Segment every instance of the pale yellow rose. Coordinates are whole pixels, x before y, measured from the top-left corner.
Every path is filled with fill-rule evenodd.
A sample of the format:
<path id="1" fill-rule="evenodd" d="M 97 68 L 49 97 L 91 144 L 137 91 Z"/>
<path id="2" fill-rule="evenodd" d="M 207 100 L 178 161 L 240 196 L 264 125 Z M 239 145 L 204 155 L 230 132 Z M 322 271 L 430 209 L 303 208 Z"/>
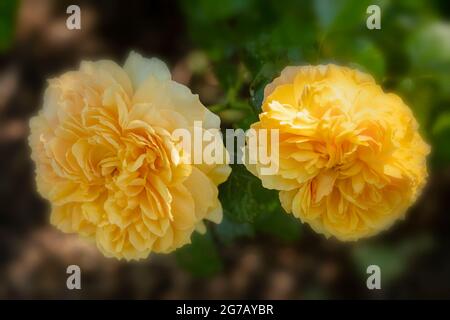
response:
<path id="1" fill-rule="evenodd" d="M 353 240 L 373 235 L 389 226 L 396 220 L 403 217 L 407 208 L 415 201 L 425 184 L 427 175 L 426 156 L 430 149 L 418 134 L 418 125 L 411 111 L 398 96 L 384 92 L 369 75 L 347 68 L 334 65 L 287 67 L 273 82 L 266 86 L 260 121 L 253 125 L 252 129 L 279 129 L 279 169 L 276 175 L 261 175 L 261 164 L 246 166 L 259 177 L 266 188 L 279 190 L 280 201 L 284 209 L 308 224 L 317 232 L 343 240 Z"/>
<path id="2" fill-rule="evenodd" d="M 29 140 L 32 151 L 32 157 L 36 164 L 36 178 L 39 193 L 51 202 L 51 223 L 64 232 L 74 232 L 94 240 L 99 248 L 105 255 L 129 260 L 144 258 L 151 252 L 167 253 L 188 243 L 194 230 L 205 231 L 204 220 L 220 223 L 222 216 L 222 209 L 218 197 L 217 185 L 226 180 L 230 172 L 229 165 L 192 165 L 182 161 L 186 156 L 171 134 L 175 129 L 184 128 L 192 131 L 193 121 L 203 121 L 203 130 L 218 130 L 221 120 L 201 104 L 197 95 L 192 94 L 188 88 L 171 80 L 171 75 L 166 65 L 158 59 L 147 59 L 135 53 L 131 53 L 123 68 L 111 61 L 83 62 L 78 71 L 68 72 L 50 82 L 45 94 L 43 109 L 30 121 L 31 133 Z"/>

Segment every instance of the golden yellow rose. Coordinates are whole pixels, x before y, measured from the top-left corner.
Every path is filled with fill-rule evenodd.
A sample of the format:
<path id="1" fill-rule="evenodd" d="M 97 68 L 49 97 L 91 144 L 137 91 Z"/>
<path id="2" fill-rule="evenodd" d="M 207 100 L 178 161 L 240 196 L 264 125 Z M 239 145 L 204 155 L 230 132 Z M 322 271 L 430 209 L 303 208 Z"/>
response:
<path id="1" fill-rule="evenodd" d="M 78 71 L 70 72 L 50 81 L 45 94 L 43 109 L 30 121 L 31 133 L 29 140 L 32 151 L 32 157 L 36 164 L 36 178 L 39 193 L 51 202 L 51 222 L 64 232 L 76 232 L 95 241 L 98 247 L 105 255 L 129 260 L 144 258 L 151 252 L 167 253 L 190 242 L 190 237 L 194 230 L 204 231 L 204 219 L 220 223 L 222 215 L 222 209 L 218 197 L 217 185 L 226 180 L 230 172 L 228 164 L 192 165 L 184 160 L 187 155 L 170 133 L 175 129 L 184 128 L 191 131 L 194 121 L 202 121 L 204 130 L 218 130 L 221 120 L 201 104 L 197 95 L 192 94 L 188 88 L 171 80 L 171 74 L 164 63 L 156 59 L 147 59 L 135 53 L 131 53 L 123 68 L 111 61 L 83 62 Z"/>
<path id="2" fill-rule="evenodd" d="M 373 235 L 391 225 L 395 220 L 403 217 L 407 208 L 414 202 L 424 185 L 427 177 L 426 156 L 430 149 L 418 134 L 418 125 L 411 111 L 398 96 L 384 92 L 369 75 L 347 68 L 334 65 L 288 67 L 271 83 L 265 88 L 260 120 L 251 127 L 257 131 L 263 129 L 279 129 L 279 149 L 278 172 L 273 175 L 261 175 L 262 164 L 247 165 L 250 171 L 259 177 L 266 188 L 279 190 L 280 201 L 284 209 L 308 224 L 317 232 L 346 241 Z"/>

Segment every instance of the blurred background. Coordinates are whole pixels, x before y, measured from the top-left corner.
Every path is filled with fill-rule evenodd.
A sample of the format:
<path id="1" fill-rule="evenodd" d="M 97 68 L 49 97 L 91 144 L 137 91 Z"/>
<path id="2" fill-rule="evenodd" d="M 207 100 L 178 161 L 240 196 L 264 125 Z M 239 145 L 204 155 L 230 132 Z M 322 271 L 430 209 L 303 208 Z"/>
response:
<path id="1" fill-rule="evenodd" d="M 296 1 L 264 0 L 122 1 L 0 0 L 0 298 L 88 298 L 92 299 L 115 298 L 263 298 L 267 299 L 398 298 L 450 298 L 450 22 L 450 2 L 445 0 L 417 1 L 336 0 Z M 103 257 L 94 246 L 75 236 L 63 234 L 48 224 L 49 206 L 35 191 L 33 167 L 27 142 L 29 118 L 41 107 L 42 94 L 48 78 L 78 67 L 80 60 L 110 58 L 121 64 L 130 50 L 135 50 L 146 56 L 157 56 L 167 62 L 175 80 L 189 86 L 211 110 L 219 114 L 224 128 L 246 128 L 257 119 L 264 86 L 288 64 L 315 64 L 331 62 L 358 68 L 372 74 L 385 89 L 400 94 L 413 110 L 421 126 L 422 135 L 433 146 L 429 162 L 430 176 L 428 186 L 405 220 L 397 223 L 389 230 L 373 238 L 355 243 L 343 243 L 315 234 L 310 228 L 282 212 L 276 193 L 262 188 L 258 180 L 240 166 L 234 166 L 232 176 L 219 190 L 225 213 L 224 221 L 218 226 L 210 225 L 206 236 L 194 235 L 191 244 L 170 255 L 153 255 L 145 261 L 127 263 Z M 67 290 L 66 285 L 66 267 L 72 264 L 80 265 L 83 290 Z M 373 263 L 381 267 L 382 290 L 368 290 L 366 268 Z M 81 30 L 68 30 L 66 9 L 72 3 L 81 7 Z M 367 6 L 377 4 L 381 9 L 381 30 L 367 30 Z"/>

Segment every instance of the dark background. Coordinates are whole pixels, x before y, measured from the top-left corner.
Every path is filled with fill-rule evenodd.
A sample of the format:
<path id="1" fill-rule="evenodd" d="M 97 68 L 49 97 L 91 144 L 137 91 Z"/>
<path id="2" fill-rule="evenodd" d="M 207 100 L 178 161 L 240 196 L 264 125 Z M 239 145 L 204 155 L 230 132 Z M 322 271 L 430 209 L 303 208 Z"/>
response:
<path id="1" fill-rule="evenodd" d="M 448 1 L 274 1 L 239 0 L 217 1 L 102 1 L 2 0 L 0 4 L 0 298 L 264 298 L 268 299 L 389 298 L 450 298 L 450 30 Z M 33 167 L 27 142 L 29 118 L 39 110 L 46 79 L 78 66 L 80 60 L 106 58 L 122 63 L 130 50 L 161 58 L 170 66 L 174 79 L 189 86 L 205 104 L 220 115 L 224 127 L 245 128 L 256 119 L 263 87 L 286 65 L 332 62 L 356 67 L 371 73 L 385 89 L 399 93 L 412 108 L 421 126 L 422 134 L 432 146 L 429 183 L 421 198 L 411 209 L 406 219 L 376 237 L 354 243 L 341 243 L 333 239 L 327 240 L 280 211 L 275 194 L 266 190 L 241 167 L 235 166 L 232 178 L 220 189 L 226 217 L 220 226 L 211 226 L 207 236 L 194 235 L 193 244 L 172 255 L 153 255 L 147 260 L 130 263 L 104 258 L 95 247 L 76 236 L 63 234 L 48 224 L 48 205 L 35 191 Z M 371 4 L 380 4 L 383 24 L 381 30 L 366 30 L 366 7 Z M 82 271 L 82 291 L 66 289 L 66 266 L 78 264 Z M 371 264 L 380 265 L 382 274 L 382 290 L 368 290 L 366 286 L 366 267 Z M 66 7 L 77 3 L 81 8 L 82 30 L 66 29 Z"/>

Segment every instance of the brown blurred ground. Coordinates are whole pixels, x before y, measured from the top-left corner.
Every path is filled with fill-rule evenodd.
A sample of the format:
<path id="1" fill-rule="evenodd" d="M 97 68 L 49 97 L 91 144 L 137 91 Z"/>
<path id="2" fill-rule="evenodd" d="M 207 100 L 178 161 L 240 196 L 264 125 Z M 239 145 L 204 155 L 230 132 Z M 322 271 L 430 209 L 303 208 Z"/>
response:
<path id="1" fill-rule="evenodd" d="M 48 225 L 48 205 L 36 194 L 27 142 L 28 120 L 39 108 L 46 79 L 70 68 L 75 68 L 81 59 L 109 58 L 122 62 L 131 48 L 147 55 L 162 57 L 170 66 L 177 81 L 190 85 L 206 104 L 214 103 L 221 97 L 221 91 L 209 68 L 200 76 L 193 76 L 189 60 L 198 53 L 188 39 L 182 17 L 175 2 L 135 1 L 76 1 L 82 8 L 83 29 L 79 31 L 68 31 L 65 26 L 65 9 L 73 1 L 24 0 L 19 9 L 15 39 L 12 48 L 0 55 L 0 298 L 275 298 L 450 298 L 450 241 L 449 222 L 450 170 L 431 176 L 429 186 L 421 200 L 410 213 L 407 220 L 400 223 L 383 235 L 384 243 L 395 245 L 399 239 L 410 236 L 432 236 L 431 245 L 421 254 L 412 257 L 402 274 L 383 286 L 383 290 L 373 292 L 366 289 L 364 274 L 352 263 L 353 244 L 341 244 L 314 234 L 305 227 L 299 242 L 288 244 L 267 236 L 258 236 L 253 239 L 242 239 L 235 244 L 220 247 L 220 254 L 225 260 L 224 272 L 210 278 L 196 278 L 179 268 L 173 256 L 156 255 L 143 262 L 127 263 L 105 258 L 99 254 L 94 246 L 75 236 L 63 234 Z M 66 290 L 66 267 L 71 264 L 80 265 L 82 272 L 82 291 Z"/>

